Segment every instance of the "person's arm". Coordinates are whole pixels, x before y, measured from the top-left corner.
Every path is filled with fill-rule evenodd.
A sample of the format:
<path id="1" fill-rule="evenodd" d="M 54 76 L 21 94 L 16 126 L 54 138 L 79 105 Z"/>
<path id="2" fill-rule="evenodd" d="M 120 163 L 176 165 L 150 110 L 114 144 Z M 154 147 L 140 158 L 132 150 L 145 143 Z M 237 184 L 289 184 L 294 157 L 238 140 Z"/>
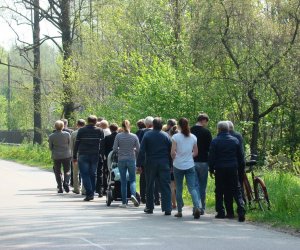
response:
<path id="1" fill-rule="evenodd" d="M 176 156 L 176 151 L 177 145 L 175 140 L 173 139 L 172 139 L 171 154 L 172 159 L 174 160 Z"/>
<path id="2" fill-rule="evenodd" d="M 52 152 L 53 146 L 52 138 L 50 135 L 48 140 L 49 148 Z"/>
<path id="3" fill-rule="evenodd" d="M 140 148 L 139 149 L 139 153 L 138 153 L 136 166 L 137 166 L 140 170 L 141 166 L 143 166 L 145 159 L 145 155 L 146 143 L 146 139 L 147 141 L 146 137 L 144 137 L 141 142 Z"/>
<path id="4" fill-rule="evenodd" d="M 116 135 L 113 146 L 113 151 L 117 151 L 119 146 L 119 138 L 118 140 L 119 136 L 117 135 Z"/>
<path id="5" fill-rule="evenodd" d="M 140 150 L 140 145 L 138 137 L 136 135 L 135 146 L 136 156 L 137 156 Z"/>
<path id="6" fill-rule="evenodd" d="M 74 148 L 73 155 L 73 159 L 76 163 L 77 159 L 77 155 L 79 146 L 81 141 L 82 133 L 81 131 L 83 130 L 79 129 L 77 134 Z"/>
<path id="7" fill-rule="evenodd" d="M 208 163 L 209 167 L 209 171 L 212 178 L 213 178 L 213 176 L 215 172 L 215 160 L 216 162 L 215 157 L 216 157 L 215 146 L 213 142 L 210 145 L 209 154 Z"/>
<path id="8" fill-rule="evenodd" d="M 196 157 L 198 154 L 198 148 L 197 144 L 198 143 L 194 144 L 193 149 L 193 157 Z"/>

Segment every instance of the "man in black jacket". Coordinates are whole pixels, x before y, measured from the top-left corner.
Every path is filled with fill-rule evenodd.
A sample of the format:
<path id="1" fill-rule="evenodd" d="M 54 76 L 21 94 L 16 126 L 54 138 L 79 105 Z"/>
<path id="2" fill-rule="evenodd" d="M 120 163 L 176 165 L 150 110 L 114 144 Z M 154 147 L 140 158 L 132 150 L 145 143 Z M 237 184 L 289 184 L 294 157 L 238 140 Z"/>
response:
<path id="1" fill-rule="evenodd" d="M 209 152 L 209 170 L 211 175 L 215 174 L 215 187 L 216 211 L 217 213 L 216 218 L 225 218 L 225 212 L 223 204 L 223 200 L 231 197 L 232 194 L 236 202 L 237 206 L 237 210 L 240 222 L 243 222 L 245 219 L 245 215 L 244 202 L 242 196 L 240 185 L 238 179 L 238 168 L 244 167 L 244 159 L 242 151 L 238 140 L 229 134 L 229 127 L 227 121 L 222 121 L 218 123 L 218 136 L 212 140 Z M 227 203 L 230 202 L 226 200 Z"/>
<path id="2" fill-rule="evenodd" d="M 83 184 L 85 188 L 86 192 L 86 196 L 84 201 L 89 201 L 94 199 L 95 186 L 96 180 L 96 174 L 99 157 L 100 141 L 104 138 L 104 134 L 101 128 L 96 128 L 97 116 L 89 116 L 87 122 L 89 123 L 84 127 L 79 129 L 78 132 L 73 153 L 73 160 L 77 162 L 77 152 L 78 154 L 78 164 L 82 178 Z"/>

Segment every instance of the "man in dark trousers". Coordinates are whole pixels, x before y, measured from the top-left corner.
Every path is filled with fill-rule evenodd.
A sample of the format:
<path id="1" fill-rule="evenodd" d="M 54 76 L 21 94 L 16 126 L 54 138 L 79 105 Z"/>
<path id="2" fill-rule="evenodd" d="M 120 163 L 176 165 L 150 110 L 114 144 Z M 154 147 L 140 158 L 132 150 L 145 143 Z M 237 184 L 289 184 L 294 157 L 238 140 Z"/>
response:
<path id="1" fill-rule="evenodd" d="M 238 220 L 241 222 L 245 221 L 245 215 L 244 202 L 242 197 L 241 188 L 238 179 L 238 168 L 239 168 L 245 165 L 243 154 L 238 140 L 234 137 L 229 134 L 229 127 L 227 121 L 222 121 L 218 123 L 218 133 L 217 137 L 213 139 L 210 147 L 209 154 L 209 170 L 211 175 L 215 175 L 215 188 L 216 210 L 217 214 L 215 217 L 220 219 L 225 217 L 225 212 L 223 204 L 223 200 L 231 197 L 231 195 L 233 196 L 237 205 Z M 228 199 L 225 202 L 229 203 Z"/>
<path id="2" fill-rule="evenodd" d="M 85 188 L 86 192 L 86 196 L 84 201 L 89 201 L 94 199 L 95 186 L 96 182 L 96 174 L 99 157 L 100 141 L 104 138 L 104 134 L 101 128 L 96 128 L 97 117 L 92 115 L 88 117 L 87 123 L 89 123 L 84 127 L 79 129 L 78 132 L 73 153 L 73 160 L 77 162 L 77 152 L 78 154 L 78 164 L 82 178 L 83 184 Z"/>
<path id="3" fill-rule="evenodd" d="M 170 153 L 172 144 L 170 138 L 166 132 L 161 131 L 162 127 L 162 122 L 160 118 L 155 118 L 153 121 L 153 130 L 148 131 L 143 137 L 138 157 L 137 166 L 140 167 L 144 162 L 144 167 L 146 175 L 146 207 L 143 211 L 148 214 L 153 214 L 154 205 L 153 201 L 154 185 L 155 179 L 159 177 L 159 182 L 161 190 L 161 207 L 163 212 L 165 212 L 165 215 L 171 215 L 171 211 L 172 209 L 171 204 L 170 173 L 171 160 Z"/>
<path id="4" fill-rule="evenodd" d="M 206 191 L 208 175 L 208 156 L 210 144 L 212 140 L 212 136 L 210 131 L 206 128 L 208 124 L 209 119 L 208 114 L 202 113 L 198 116 L 196 125 L 191 128 L 191 133 L 197 137 L 198 155 L 194 158 L 196 174 L 196 186 L 198 195 L 201 200 L 202 206 L 201 215 L 203 215 L 205 211 L 206 205 Z"/>

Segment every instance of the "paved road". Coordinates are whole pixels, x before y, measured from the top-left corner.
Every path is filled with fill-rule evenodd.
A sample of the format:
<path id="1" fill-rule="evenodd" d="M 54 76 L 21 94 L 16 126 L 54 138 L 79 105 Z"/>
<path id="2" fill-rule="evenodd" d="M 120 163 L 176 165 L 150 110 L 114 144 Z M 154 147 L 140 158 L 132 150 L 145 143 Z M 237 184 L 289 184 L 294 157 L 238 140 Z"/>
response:
<path id="1" fill-rule="evenodd" d="M 157 208 L 152 216 L 143 214 L 143 207 L 137 208 L 120 209 L 117 202 L 112 203 L 111 207 L 106 207 L 104 198 L 89 202 L 82 202 L 82 195 L 68 194 L 57 194 L 55 181 L 53 173 L 48 172 L 14 163 L 0 160 L 0 241 L 0 249 L 106 249 L 139 249 L 144 250 L 149 249 L 162 250 L 175 249 L 225 249 L 262 249 L 267 250 L 300 249 L 300 238 L 281 233 L 268 230 L 245 223 L 239 223 L 235 221 L 224 220 L 222 221 L 214 219 L 212 215 L 202 216 L 200 220 L 194 220 L 191 215 L 191 210 L 185 209 L 183 219 L 178 219 L 171 216 L 164 216 Z"/>

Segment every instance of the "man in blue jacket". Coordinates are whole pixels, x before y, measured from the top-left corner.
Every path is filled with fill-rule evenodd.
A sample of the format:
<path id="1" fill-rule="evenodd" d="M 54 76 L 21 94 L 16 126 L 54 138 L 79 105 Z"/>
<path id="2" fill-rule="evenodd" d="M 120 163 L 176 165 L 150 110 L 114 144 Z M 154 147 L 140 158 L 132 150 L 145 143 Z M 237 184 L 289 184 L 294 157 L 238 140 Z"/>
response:
<path id="1" fill-rule="evenodd" d="M 218 133 L 217 137 L 213 139 L 210 147 L 209 154 L 209 170 L 211 175 L 215 174 L 215 188 L 216 210 L 217 213 L 216 218 L 225 218 L 225 212 L 223 204 L 223 200 L 231 197 L 232 194 L 236 202 L 237 206 L 238 220 L 241 222 L 245 221 L 245 215 L 244 202 L 242 197 L 241 188 L 238 179 L 238 169 L 244 167 L 244 160 L 243 153 L 240 146 L 238 139 L 237 139 L 229 134 L 229 127 L 227 121 L 222 121 L 218 123 Z M 226 200 L 225 202 L 230 203 Z"/>
<path id="2" fill-rule="evenodd" d="M 146 180 L 146 207 L 144 212 L 148 214 L 152 214 L 154 207 L 153 199 L 154 185 L 155 180 L 158 176 L 161 190 L 161 207 L 163 212 L 165 212 L 165 215 L 171 215 L 172 206 L 171 208 L 170 169 L 171 158 L 170 155 L 171 147 L 172 143 L 167 133 L 162 131 L 162 122 L 160 118 L 155 118 L 153 121 L 153 130 L 148 131 L 143 137 L 138 158 L 137 163 L 138 168 L 144 164 Z"/>

